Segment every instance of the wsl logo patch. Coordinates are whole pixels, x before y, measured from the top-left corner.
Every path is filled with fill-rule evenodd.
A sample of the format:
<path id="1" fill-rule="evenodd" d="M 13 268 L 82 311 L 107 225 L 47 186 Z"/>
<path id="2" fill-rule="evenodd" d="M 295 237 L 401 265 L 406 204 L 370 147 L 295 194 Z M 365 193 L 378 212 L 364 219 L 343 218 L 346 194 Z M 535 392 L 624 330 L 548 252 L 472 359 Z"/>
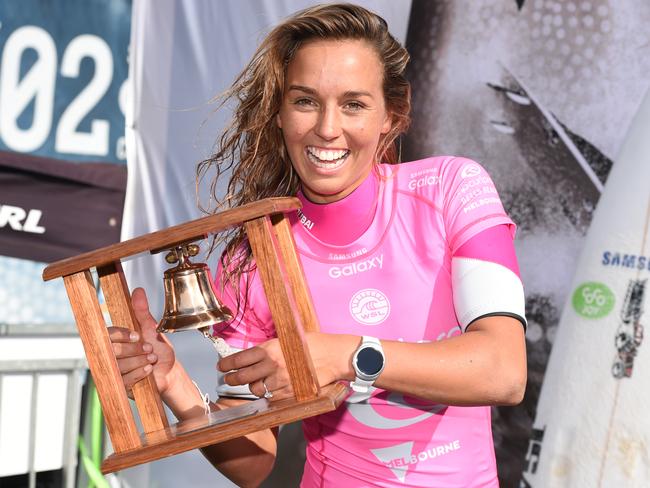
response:
<path id="1" fill-rule="evenodd" d="M 386 320 L 390 312 L 390 303 L 386 295 L 382 292 L 376 289 L 364 289 L 355 293 L 352 298 L 349 305 L 350 313 L 355 320 L 361 324 L 366 325 L 376 325 L 381 323 Z"/>

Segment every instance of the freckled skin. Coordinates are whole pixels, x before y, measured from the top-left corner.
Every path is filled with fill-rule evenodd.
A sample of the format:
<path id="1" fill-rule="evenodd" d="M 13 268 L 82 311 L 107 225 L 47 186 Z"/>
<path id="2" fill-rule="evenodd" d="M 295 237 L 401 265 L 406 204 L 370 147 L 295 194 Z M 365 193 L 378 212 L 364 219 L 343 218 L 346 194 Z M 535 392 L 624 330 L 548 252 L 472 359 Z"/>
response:
<path id="1" fill-rule="evenodd" d="M 383 67 L 374 49 L 364 41 L 356 40 L 332 41 L 313 41 L 299 49 L 287 69 L 283 101 L 276 120 L 281 129 L 291 161 L 302 182 L 304 194 L 312 201 L 318 203 L 328 203 L 344 198 L 362 183 L 371 170 L 375 162 L 375 153 L 381 136 L 390 130 L 391 118 L 385 107 L 382 83 Z M 315 165 L 308 155 L 308 147 L 314 152 L 329 150 L 347 150 L 349 153 L 341 166 L 324 168 Z"/>

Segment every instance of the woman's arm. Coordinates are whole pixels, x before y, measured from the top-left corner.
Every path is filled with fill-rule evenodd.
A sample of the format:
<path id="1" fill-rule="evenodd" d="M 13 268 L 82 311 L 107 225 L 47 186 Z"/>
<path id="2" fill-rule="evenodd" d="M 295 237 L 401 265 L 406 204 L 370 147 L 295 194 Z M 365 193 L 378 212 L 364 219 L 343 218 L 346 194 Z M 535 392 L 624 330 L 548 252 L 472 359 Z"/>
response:
<path id="1" fill-rule="evenodd" d="M 153 372 L 157 387 L 164 402 L 180 421 L 205 414 L 205 405 L 200 393 L 180 362 L 176 359 L 172 345 L 163 335 L 156 332 L 156 322 L 150 314 L 145 293 L 142 289 L 135 289 L 132 298 L 136 318 L 141 326 L 141 335 L 125 328 L 109 327 L 109 335 L 125 385 L 129 390 L 135 383 Z M 258 486 L 270 473 L 275 460 L 277 429 L 267 429 L 243 437 L 204 448 L 200 450 L 208 460 L 227 477 L 241 487 Z M 248 400 L 221 399 L 216 403 L 210 404 L 210 409 L 214 411 L 243 403 Z"/>
<path id="2" fill-rule="evenodd" d="M 205 447 L 200 449 L 202 453 L 211 464 L 234 483 L 242 487 L 258 487 L 270 473 L 275 462 L 277 443 L 277 429 L 265 429 L 239 438 Z M 197 388 L 178 361 L 174 380 L 170 382 L 170 387 L 162 396 L 164 401 L 179 420 L 185 420 L 205 413 L 205 407 L 204 402 Z M 209 404 L 212 412 L 239 405 L 251 400 L 223 398 Z"/>
<path id="3" fill-rule="evenodd" d="M 493 316 L 480 319 L 471 324 L 464 334 L 442 341 L 426 343 L 410 343 L 381 340 L 385 356 L 385 368 L 375 383 L 376 387 L 449 405 L 513 405 L 522 401 L 527 376 L 524 331 L 520 321 L 507 316 Z M 262 345 L 222 359 L 218 364 L 221 371 L 239 370 L 225 375 L 226 383 L 233 385 L 250 383 L 252 391 L 257 394 L 263 392 L 260 379 L 264 379 L 276 399 L 292 396 L 292 392 L 278 340 L 274 339 Z M 352 381 L 355 376 L 352 366 L 352 356 L 362 340 L 359 336 L 338 334 L 308 333 L 306 337 L 321 387 L 340 379 Z"/>
<path id="4" fill-rule="evenodd" d="M 483 231 L 467 241 L 455 253 L 459 261 L 469 260 L 472 269 L 452 266 L 454 300 L 458 316 L 463 318 L 463 334 L 443 341 L 426 343 L 408 343 L 393 341 L 382 341 L 385 357 L 385 368 L 374 385 L 380 388 L 450 405 L 470 405 L 515 404 L 520 402 L 524 393 L 527 375 L 524 330 L 524 298 L 511 233 L 507 225 L 500 225 Z M 263 394 L 262 378 L 278 399 L 292 395 L 286 368 L 276 339 L 256 347 L 221 360 L 218 367 L 223 371 L 240 370 L 226 375 L 226 382 L 233 385 L 248 383 L 255 394 Z M 352 357 L 361 342 L 361 337 L 353 335 L 307 334 L 309 348 L 321 386 L 337 380 L 354 380 Z M 484 316 L 492 311 L 498 315 Z M 521 317 L 521 322 L 510 315 Z"/>
<path id="5" fill-rule="evenodd" d="M 523 399 L 527 376 L 525 342 L 522 324 L 518 320 L 504 316 L 491 316 L 474 321 L 465 334 L 441 341 L 428 343 L 406 343 L 394 341 L 381 341 L 386 358 L 385 368 L 375 383 L 377 387 L 449 405 L 515 405 Z M 353 346 L 350 358 L 342 375 L 346 380 L 354 380 L 354 372 L 351 365 L 351 355 L 361 341 L 357 337 L 357 344 Z M 343 346 L 344 339 L 339 341 Z"/>

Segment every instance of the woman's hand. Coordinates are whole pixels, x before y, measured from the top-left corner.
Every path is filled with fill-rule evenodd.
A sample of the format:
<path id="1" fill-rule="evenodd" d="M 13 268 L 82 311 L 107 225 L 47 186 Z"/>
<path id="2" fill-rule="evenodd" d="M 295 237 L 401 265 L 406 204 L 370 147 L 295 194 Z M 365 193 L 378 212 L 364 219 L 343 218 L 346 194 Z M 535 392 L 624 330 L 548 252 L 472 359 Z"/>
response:
<path id="1" fill-rule="evenodd" d="M 227 384 L 233 386 L 248 384 L 252 394 L 262 398 L 267 390 L 272 393 L 272 400 L 278 400 L 293 397 L 294 394 L 285 360 L 281 350 L 279 339 L 272 339 L 257 346 L 244 350 L 221 359 L 218 364 L 218 370 L 228 373 L 223 377 Z M 320 386 L 328 385 L 338 380 L 351 379 L 351 358 L 359 342 L 359 337 L 355 336 L 312 332 L 304 334 Z"/>
<path id="2" fill-rule="evenodd" d="M 172 345 L 163 335 L 156 332 L 157 324 L 150 312 L 146 294 L 142 288 L 138 288 L 133 291 L 132 302 L 136 318 L 141 328 L 141 334 L 126 328 L 114 326 L 108 328 L 109 336 L 125 386 L 129 392 L 134 384 L 153 372 L 158 391 L 162 394 L 170 387 L 170 374 L 175 363 L 175 355 Z"/>

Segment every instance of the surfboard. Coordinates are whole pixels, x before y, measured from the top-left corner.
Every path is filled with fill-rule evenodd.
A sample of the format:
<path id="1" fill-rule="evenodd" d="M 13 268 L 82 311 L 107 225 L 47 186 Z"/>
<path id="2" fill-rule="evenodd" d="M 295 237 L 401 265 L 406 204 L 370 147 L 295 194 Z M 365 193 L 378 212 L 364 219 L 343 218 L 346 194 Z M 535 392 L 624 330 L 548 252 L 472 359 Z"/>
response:
<path id="1" fill-rule="evenodd" d="M 576 269 L 569 298 L 564 306 L 546 371 L 526 456 L 525 466 L 519 486 L 539 488 L 546 487 L 649 487 L 650 480 L 650 339 L 644 336 L 644 325 L 648 330 L 650 297 L 650 90 L 634 119 L 606 183 L 585 240 Z"/>

